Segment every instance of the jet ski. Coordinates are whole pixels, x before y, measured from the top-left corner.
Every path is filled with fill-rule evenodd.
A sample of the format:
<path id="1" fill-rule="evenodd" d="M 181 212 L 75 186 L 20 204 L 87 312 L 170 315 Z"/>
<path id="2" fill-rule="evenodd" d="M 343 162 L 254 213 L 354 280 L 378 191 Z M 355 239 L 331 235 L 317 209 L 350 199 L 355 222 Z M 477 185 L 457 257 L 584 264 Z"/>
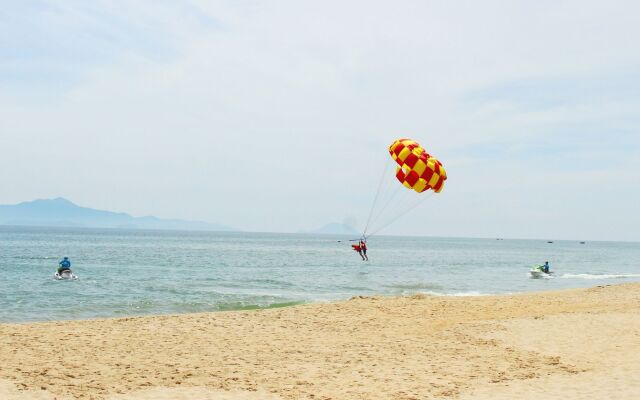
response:
<path id="1" fill-rule="evenodd" d="M 59 273 L 56 271 L 54 275 L 54 279 L 59 280 L 75 280 L 79 278 L 70 270 L 64 270 Z"/>
<path id="2" fill-rule="evenodd" d="M 542 266 L 539 266 L 532 268 L 529 272 L 531 278 L 537 279 L 542 278 L 547 278 L 552 277 L 553 273 L 554 272 L 545 273 Z"/>

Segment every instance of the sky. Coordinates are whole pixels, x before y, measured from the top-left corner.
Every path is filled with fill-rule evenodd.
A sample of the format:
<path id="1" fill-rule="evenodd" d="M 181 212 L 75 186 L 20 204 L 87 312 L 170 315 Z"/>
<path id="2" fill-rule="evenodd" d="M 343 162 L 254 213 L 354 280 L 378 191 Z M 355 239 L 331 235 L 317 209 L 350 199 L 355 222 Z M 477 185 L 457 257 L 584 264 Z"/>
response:
<path id="1" fill-rule="evenodd" d="M 206 221 L 229 225 L 246 231 L 293 232 L 313 229 L 330 222 L 347 223 L 362 231 L 367 223 L 380 182 L 394 183 L 387 148 L 396 138 L 413 138 L 444 164 L 448 177 L 444 189 L 381 228 L 380 234 L 440 236 L 640 241 L 640 52 L 638 48 L 640 3 L 633 1 L 295 1 L 1 1 L 0 16 L 0 205 L 42 198 L 64 197 L 83 206 L 133 214 Z"/>

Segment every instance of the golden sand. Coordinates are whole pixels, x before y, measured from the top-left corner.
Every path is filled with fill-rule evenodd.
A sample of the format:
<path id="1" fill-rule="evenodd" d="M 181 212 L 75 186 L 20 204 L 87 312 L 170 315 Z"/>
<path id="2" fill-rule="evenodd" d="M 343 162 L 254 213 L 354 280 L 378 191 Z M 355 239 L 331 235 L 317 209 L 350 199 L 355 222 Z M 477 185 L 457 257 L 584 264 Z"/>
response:
<path id="1" fill-rule="evenodd" d="M 431 296 L 355 298 L 349 301 L 266 310 L 23 324 L 0 324 L 0 398 L 8 400 L 37 399 L 248 399 L 423 399 L 440 398 L 483 399 L 640 399 L 640 283 L 582 289 L 502 296 L 462 297 L 437 297 Z"/>

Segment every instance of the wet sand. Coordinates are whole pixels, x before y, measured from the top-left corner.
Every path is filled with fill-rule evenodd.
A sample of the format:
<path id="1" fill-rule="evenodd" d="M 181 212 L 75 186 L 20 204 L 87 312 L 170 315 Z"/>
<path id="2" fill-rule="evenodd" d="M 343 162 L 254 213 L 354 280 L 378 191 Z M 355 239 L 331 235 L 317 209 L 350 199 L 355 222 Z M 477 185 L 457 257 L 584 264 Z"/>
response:
<path id="1" fill-rule="evenodd" d="M 503 296 L 459 297 L 437 297 L 431 296 L 355 298 L 344 302 L 305 305 L 279 309 L 94 320 L 0 325 L 0 398 L 10 400 L 35 399 L 350 399 L 428 399 L 432 398 L 487 399 L 640 399 L 640 283 L 590 288 Z"/>

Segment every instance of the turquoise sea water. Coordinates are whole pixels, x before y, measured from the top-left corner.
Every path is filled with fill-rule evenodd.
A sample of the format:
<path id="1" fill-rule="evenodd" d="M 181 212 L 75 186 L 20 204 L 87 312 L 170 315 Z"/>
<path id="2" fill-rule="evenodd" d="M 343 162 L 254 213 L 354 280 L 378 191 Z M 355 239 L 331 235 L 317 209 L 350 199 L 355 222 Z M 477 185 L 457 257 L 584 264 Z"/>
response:
<path id="1" fill-rule="evenodd" d="M 559 241 L 432 238 L 424 237 L 372 237 L 369 242 L 370 262 L 364 262 L 351 249 L 347 237 L 322 235 L 71 229 L 0 227 L 0 264 L 3 274 L 0 284 L 0 322 L 16 322 L 92 318 L 276 307 L 301 303 L 347 299 L 355 295 L 399 295 L 417 293 L 444 295 L 474 295 L 546 290 L 640 281 L 640 243 Z M 78 281 L 54 281 L 52 277 L 60 257 L 70 256 Z M 532 279 L 527 275 L 531 266 L 549 260 L 556 275 L 549 279 Z"/>

